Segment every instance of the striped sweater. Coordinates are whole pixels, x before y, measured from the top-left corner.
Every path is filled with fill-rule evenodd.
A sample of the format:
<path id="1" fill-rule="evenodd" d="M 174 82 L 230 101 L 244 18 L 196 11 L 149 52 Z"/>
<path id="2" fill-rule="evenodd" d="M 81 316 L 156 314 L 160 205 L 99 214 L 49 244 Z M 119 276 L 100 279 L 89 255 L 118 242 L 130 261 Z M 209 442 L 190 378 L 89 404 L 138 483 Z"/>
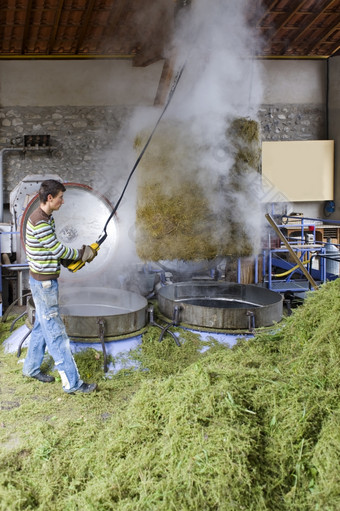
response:
<path id="1" fill-rule="evenodd" d="M 27 221 L 26 232 L 26 254 L 30 270 L 31 276 L 37 280 L 44 281 L 42 280 L 58 279 L 60 272 L 60 259 L 71 260 L 77 260 L 81 258 L 82 254 L 82 250 L 68 248 L 58 241 L 55 231 L 55 223 L 52 215 L 48 216 L 39 206 L 31 215 Z"/>

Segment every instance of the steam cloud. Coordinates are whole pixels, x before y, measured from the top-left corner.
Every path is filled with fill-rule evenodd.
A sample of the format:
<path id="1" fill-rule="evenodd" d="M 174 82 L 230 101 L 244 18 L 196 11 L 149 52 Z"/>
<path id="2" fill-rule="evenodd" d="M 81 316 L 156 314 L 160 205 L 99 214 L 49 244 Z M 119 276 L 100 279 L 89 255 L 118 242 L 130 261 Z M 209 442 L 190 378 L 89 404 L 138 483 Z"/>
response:
<path id="1" fill-rule="evenodd" d="M 226 129 L 231 119 L 243 117 L 257 120 L 257 112 L 262 100 L 261 63 L 253 58 L 260 43 L 246 21 L 248 0 L 215 0 L 211 2 L 204 0 L 192 0 L 190 8 L 182 8 L 177 19 L 177 29 L 169 53 L 176 56 L 176 69 L 185 68 L 167 111 L 163 119 L 181 122 L 188 126 L 199 150 L 187 155 L 188 161 L 182 160 L 183 173 L 194 157 L 199 168 L 197 178 L 209 195 L 212 186 L 204 186 L 212 181 L 217 183 L 221 175 L 226 176 L 234 161 L 233 157 L 226 144 Z M 133 149 L 133 140 L 144 128 L 150 133 L 162 109 L 143 107 L 135 111 L 121 132 L 114 151 L 108 157 L 110 172 L 104 191 L 111 193 L 110 199 L 115 202 L 136 159 L 136 154 Z M 120 223 L 119 228 L 124 234 L 124 243 L 119 242 L 121 259 L 126 263 L 137 261 L 134 244 L 134 229 L 136 186 L 136 180 L 132 179 L 124 200 L 119 210 Z M 241 192 L 243 186 L 257 188 L 256 177 L 251 177 L 247 183 L 243 183 L 240 191 L 234 194 L 235 217 L 243 222 L 246 230 L 254 241 L 259 238 L 263 222 L 262 213 L 256 214 L 248 209 L 248 195 Z M 216 211 L 223 206 L 222 199 L 211 196 L 209 200 Z M 113 169 L 117 169 L 118 180 L 113 177 Z"/>

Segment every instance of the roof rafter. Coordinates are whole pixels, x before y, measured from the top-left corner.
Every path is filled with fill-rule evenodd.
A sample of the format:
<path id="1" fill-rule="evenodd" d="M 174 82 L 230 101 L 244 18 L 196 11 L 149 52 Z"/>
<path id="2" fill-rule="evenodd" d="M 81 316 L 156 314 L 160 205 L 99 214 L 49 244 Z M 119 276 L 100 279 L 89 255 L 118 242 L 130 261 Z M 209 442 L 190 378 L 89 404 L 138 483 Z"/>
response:
<path id="1" fill-rule="evenodd" d="M 312 45 L 307 46 L 307 47 L 306 51 L 310 52 L 313 51 L 319 47 L 334 31 L 339 30 L 340 30 L 340 14 L 336 19 L 334 23 L 324 31 L 317 43 L 313 43 Z"/>
<path id="2" fill-rule="evenodd" d="M 28 1 L 26 9 L 25 22 L 22 40 L 21 45 L 21 54 L 24 54 L 26 49 L 26 42 L 29 34 L 30 28 L 30 21 L 31 17 L 32 7 L 33 0 L 28 0 Z"/>
<path id="3" fill-rule="evenodd" d="M 89 0 L 86 9 L 82 22 L 82 26 L 79 34 L 78 37 L 75 54 L 78 54 L 81 47 L 84 41 L 88 28 L 89 23 L 96 0 Z"/>
<path id="4" fill-rule="evenodd" d="M 301 39 L 301 38 L 309 29 L 313 27 L 319 19 L 325 12 L 327 10 L 334 4 L 336 0 L 331 0 L 326 7 L 325 7 L 318 13 L 316 13 L 314 17 L 312 17 L 311 21 L 304 27 L 294 39 L 295 40 L 292 41 L 295 45 L 297 41 Z"/>
<path id="5" fill-rule="evenodd" d="M 59 24 L 61 15 L 65 0 L 59 0 L 58 6 L 56 10 L 53 26 L 51 34 L 48 42 L 48 46 L 47 51 L 49 55 L 52 52 L 54 45 Z"/>
<path id="6" fill-rule="evenodd" d="M 285 27 L 288 22 L 294 17 L 297 12 L 299 12 L 301 7 L 305 4 L 305 0 L 304 0 L 300 2 L 300 4 L 294 10 L 289 13 L 288 14 L 284 20 L 271 35 L 272 39 L 273 38 L 280 32 L 283 27 Z"/>
<path id="7" fill-rule="evenodd" d="M 133 59 L 134 65 L 144 66 L 168 56 L 175 25 L 176 11 L 191 4 L 191 0 L 97 0 L 0 0 L 0 59 L 21 58 L 105 58 L 124 58 Z M 257 56 L 287 58 L 328 58 L 338 52 L 340 44 L 340 0 L 250 0 L 245 21 L 256 30 L 261 43 Z"/>

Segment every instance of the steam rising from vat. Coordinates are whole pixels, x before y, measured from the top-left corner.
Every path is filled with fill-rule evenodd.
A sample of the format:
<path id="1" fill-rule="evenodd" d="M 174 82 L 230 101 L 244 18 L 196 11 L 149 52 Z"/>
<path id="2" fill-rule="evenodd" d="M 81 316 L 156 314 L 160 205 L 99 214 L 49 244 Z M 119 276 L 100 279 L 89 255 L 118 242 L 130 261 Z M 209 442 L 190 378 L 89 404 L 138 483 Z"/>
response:
<path id="1" fill-rule="evenodd" d="M 256 242 L 260 237 L 263 218 L 260 208 L 253 208 L 257 198 L 249 205 L 249 189 L 256 191 L 259 187 L 259 176 L 252 171 L 241 178 L 238 189 L 225 194 L 215 194 L 222 177 L 227 188 L 235 157 L 226 140 L 226 131 L 233 120 L 240 117 L 257 119 L 257 112 L 262 99 L 262 86 L 260 76 L 260 63 L 253 58 L 258 42 L 246 21 L 246 10 L 249 4 L 249 0 L 215 0 L 211 3 L 204 0 L 193 0 L 189 8 L 182 8 L 177 19 L 177 29 L 168 57 L 176 56 L 176 70 L 185 64 L 184 71 L 163 121 L 180 123 L 187 129 L 189 137 L 196 141 L 191 151 L 183 151 L 181 147 L 171 149 L 176 154 L 171 154 L 172 159 L 177 158 L 182 171 L 173 174 L 176 181 L 180 174 L 185 175 L 187 169 L 191 169 L 194 159 L 198 164 L 195 179 L 207 193 L 207 199 L 215 213 L 222 212 L 226 202 L 232 197 L 234 218 L 244 225 L 253 245 L 253 251 L 257 249 Z M 150 134 L 162 109 L 144 107 L 135 110 L 121 131 L 116 146 L 108 158 L 110 168 L 104 193 L 110 192 L 110 201 L 115 202 L 136 159 L 136 154 L 133 150 L 133 140 L 144 130 Z M 125 233 L 125 240 L 120 236 L 119 250 L 122 262 L 128 264 L 138 259 L 135 252 L 134 233 L 136 189 L 136 180 L 132 180 L 118 212 L 121 232 Z M 167 184 L 167 191 L 170 195 L 172 168 L 168 167 L 166 175 L 161 177 Z M 219 226 L 215 225 L 215 237 L 220 237 Z M 150 143 L 155 150 L 156 138 Z"/>
<path id="2" fill-rule="evenodd" d="M 261 64 L 253 57 L 259 45 L 254 33 L 246 21 L 246 17 L 249 0 L 240 0 L 207 2 L 203 0 L 194 0 L 189 10 L 184 10 L 174 42 L 179 61 L 185 64 L 185 69 L 167 116 L 186 122 L 201 149 L 196 156 L 200 161 L 201 170 L 199 177 L 205 189 L 211 191 L 211 179 L 217 184 L 221 176 L 226 177 L 234 163 L 234 154 L 228 150 L 228 143 L 226 139 L 226 128 L 236 118 L 248 118 L 257 120 L 258 108 L 262 101 Z M 247 205 L 240 193 L 238 198 L 239 204 L 237 208 L 241 217 L 248 218 Z M 211 205 L 219 210 L 221 197 L 209 197 Z M 257 177 L 252 175 L 253 187 Z M 246 189 L 247 182 L 240 189 Z"/>
<path id="3" fill-rule="evenodd" d="M 244 117 L 255 114 L 262 98 L 262 90 L 258 62 L 252 58 L 258 45 L 253 32 L 246 21 L 246 10 L 250 0 L 234 0 L 230 1 L 218 0 L 209 3 L 204 0 L 194 0 L 190 9 L 182 17 L 174 42 L 179 61 L 185 64 L 185 73 L 172 103 L 172 112 L 176 117 L 194 119 L 196 125 L 203 129 L 207 137 L 212 136 L 212 141 L 216 141 L 216 135 L 222 136 L 226 116 L 235 117 Z"/>

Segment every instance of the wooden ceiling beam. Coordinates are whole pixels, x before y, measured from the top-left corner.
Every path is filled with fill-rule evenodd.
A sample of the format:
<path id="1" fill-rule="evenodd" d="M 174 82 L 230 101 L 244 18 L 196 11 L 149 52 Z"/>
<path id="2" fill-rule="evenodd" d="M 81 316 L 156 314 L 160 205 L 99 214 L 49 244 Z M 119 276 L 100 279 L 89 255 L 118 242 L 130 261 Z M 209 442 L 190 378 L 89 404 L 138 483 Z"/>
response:
<path id="1" fill-rule="evenodd" d="M 143 30 L 139 27 L 137 34 L 137 38 L 138 44 L 136 48 L 136 53 L 133 62 L 135 66 L 145 67 L 164 58 L 164 54 L 166 49 L 170 43 L 171 39 L 171 35 L 174 31 L 174 14 L 176 7 L 175 3 L 170 3 L 166 0 L 158 0 L 156 9 L 153 0 L 148 0 L 143 17 L 144 21 L 141 23 L 141 27 L 148 26 L 148 30 Z"/>
<path id="2" fill-rule="evenodd" d="M 325 12 L 328 9 L 338 0 L 332 0 L 330 1 L 329 1 L 326 7 L 325 7 L 318 13 L 313 17 L 312 21 L 307 24 L 299 33 L 294 39 L 292 42 L 294 44 L 308 31 Z"/>
<path id="3" fill-rule="evenodd" d="M 284 20 L 276 29 L 271 35 L 271 38 L 275 38 L 275 37 L 286 25 L 299 11 L 303 6 L 306 2 L 306 0 L 304 0 L 300 2 L 299 5 L 287 15 Z"/>
<path id="4" fill-rule="evenodd" d="M 278 0 L 273 0 L 269 7 L 265 9 L 265 11 L 261 17 L 257 22 L 256 26 L 258 27 L 256 28 L 261 28 L 261 24 L 264 19 L 265 19 L 268 14 L 272 14 L 275 6 L 278 2 Z"/>
<path id="5" fill-rule="evenodd" d="M 113 11 L 112 15 L 110 17 L 108 25 L 113 31 L 117 28 L 118 24 L 121 22 L 123 15 L 125 16 L 128 11 L 131 1 L 129 0 L 120 0 L 116 2 L 118 4 Z"/>
<path id="6" fill-rule="evenodd" d="M 283 56 L 287 51 L 289 47 L 294 53 L 299 52 L 300 48 L 297 47 L 297 43 L 310 28 L 317 23 L 318 19 L 338 0 L 329 0 L 327 5 L 323 7 L 321 11 L 317 13 L 314 13 L 310 11 L 303 11 L 303 7 L 301 10 L 305 15 L 307 12 L 311 15 L 315 14 L 314 15 L 311 21 L 304 25 L 298 32 L 296 36 L 286 41 L 280 53 Z M 301 48 L 301 53 L 304 55 L 305 51 L 302 45 Z M 306 54 L 313 54 L 313 52 L 311 51 Z"/>
<path id="7" fill-rule="evenodd" d="M 340 30 L 340 15 L 338 15 L 335 22 L 333 23 L 331 27 L 328 27 L 318 39 L 318 42 L 308 46 L 306 51 L 311 52 L 312 52 L 320 46 L 334 31 L 339 30 Z"/>
<path id="8" fill-rule="evenodd" d="M 190 0 L 136 0 L 55 0 L 51 2 L 47 0 L 0 0 L 0 7 L 2 39 L 2 54 L 0 49 L 0 56 L 16 55 L 25 57 L 29 53 L 38 56 L 42 50 L 47 57 L 56 50 L 60 34 L 67 36 L 67 45 L 58 54 L 82 56 L 86 42 L 90 43 L 88 54 L 96 57 L 105 54 L 123 54 L 134 58 L 134 65 L 145 65 L 164 57 L 164 50 L 169 42 L 174 29 L 171 17 L 171 8 L 175 12 L 190 4 Z M 340 0 L 252 0 L 248 13 L 249 17 L 248 22 L 265 36 L 265 55 L 280 57 L 284 55 L 300 57 L 316 56 L 328 58 L 329 53 L 338 52 L 340 41 Z M 168 72 L 165 65 L 165 81 Z M 158 7 L 155 15 L 154 6 Z M 41 49 L 37 48 L 41 42 Z"/>
<path id="9" fill-rule="evenodd" d="M 55 42 L 61 16 L 65 0 L 59 0 L 59 2 L 56 11 L 53 25 L 47 48 L 47 52 L 48 56 L 52 52 Z"/>
<path id="10" fill-rule="evenodd" d="M 330 57 L 336 54 L 340 49 L 340 46 L 337 42 L 333 49 L 329 52 L 329 57 Z"/>
<path id="11" fill-rule="evenodd" d="M 174 75 L 174 69 L 175 59 L 176 58 L 173 57 L 165 59 L 160 79 L 159 83 L 154 102 L 154 105 L 157 106 L 164 105 L 166 101 L 170 88 L 171 83 Z"/>
<path id="12" fill-rule="evenodd" d="M 292 17 L 294 17 L 303 5 L 305 5 L 306 0 L 302 0 L 297 7 L 295 7 L 293 11 L 288 12 L 286 16 L 283 21 L 280 25 L 274 28 L 274 24 L 267 37 L 267 42 L 266 46 L 271 48 L 275 42 L 274 40 L 277 35 L 281 32 L 283 28 L 287 28 L 286 25 Z M 276 14 L 287 11 L 275 11 L 275 5 L 279 2 L 275 2 L 270 6 L 270 10 L 265 13 L 267 14 Z M 288 40 L 283 46 L 282 50 L 280 51 L 280 55 L 285 53 L 289 44 Z"/>
<path id="13" fill-rule="evenodd" d="M 25 23 L 22 40 L 21 43 L 21 54 L 24 55 L 27 44 L 26 45 L 30 30 L 30 21 L 32 9 L 32 6 L 33 0 L 28 0 L 26 11 L 25 19 Z"/>
<path id="14" fill-rule="evenodd" d="M 77 39 L 75 54 L 78 54 L 81 47 L 84 41 L 86 35 L 93 10 L 96 0 L 89 0 L 87 4 L 86 10 L 82 21 L 82 26 L 79 35 Z"/>

